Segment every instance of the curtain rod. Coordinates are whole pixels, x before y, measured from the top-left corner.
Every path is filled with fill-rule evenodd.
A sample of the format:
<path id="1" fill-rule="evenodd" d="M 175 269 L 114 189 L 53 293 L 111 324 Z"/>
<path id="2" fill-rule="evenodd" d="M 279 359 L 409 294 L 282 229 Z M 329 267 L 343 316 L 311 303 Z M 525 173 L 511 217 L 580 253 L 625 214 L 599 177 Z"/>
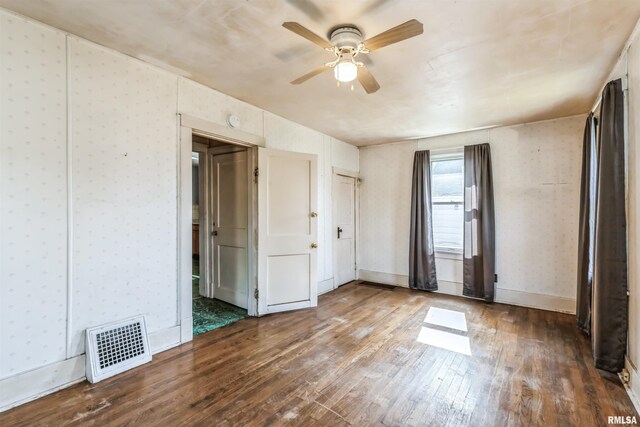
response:
<path id="1" fill-rule="evenodd" d="M 628 89 L 628 74 L 625 74 L 619 78 L 622 80 L 622 88 L 623 92 L 627 91 Z M 595 112 L 600 104 L 602 99 L 602 95 L 599 95 L 596 101 L 596 102 L 590 111 L 591 113 L 595 113 Z M 606 87 L 606 83 L 601 90 L 602 93 L 602 91 Z"/>

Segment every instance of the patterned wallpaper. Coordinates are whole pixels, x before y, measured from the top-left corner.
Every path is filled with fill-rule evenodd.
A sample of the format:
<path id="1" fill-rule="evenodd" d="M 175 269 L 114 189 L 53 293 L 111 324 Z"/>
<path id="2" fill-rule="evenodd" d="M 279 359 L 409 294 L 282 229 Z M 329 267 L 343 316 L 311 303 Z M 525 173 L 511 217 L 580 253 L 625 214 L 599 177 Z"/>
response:
<path id="1" fill-rule="evenodd" d="M 401 143 L 364 148 L 360 150 L 361 183 L 361 214 L 360 269 L 404 275 L 408 274 L 408 255 L 411 172 L 414 151 L 421 149 L 442 149 L 487 142 L 491 144 L 494 175 L 496 214 L 496 248 L 498 283 L 499 288 L 571 298 L 575 298 L 579 188 L 583 116 L 465 133 Z"/>
<path id="2" fill-rule="evenodd" d="M 0 136 L 0 215 L 1 234 L 0 241 L 0 378 L 64 359 L 66 355 L 67 286 L 67 223 L 66 86 L 66 55 L 64 35 L 43 27 L 37 27 L 14 15 L 0 14 L 0 96 L 1 113 Z"/>
<path id="3" fill-rule="evenodd" d="M 211 89 L 203 85 L 184 78 L 179 78 L 179 101 L 178 112 L 185 113 L 223 126 L 227 126 L 227 119 L 230 114 L 234 114 L 240 118 L 240 123 L 239 130 L 255 135 L 264 136 L 263 121 L 263 110 Z"/>
<path id="4" fill-rule="evenodd" d="M 177 186 L 176 161 L 176 77 L 92 44 L 70 38 L 70 102 L 71 120 L 73 220 L 73 264 L 72 355 L 84 353 L 83 330 L 89 327 L 139 314 L 146 315 L 149 332 L 177 325 L 176 274 Z"/>

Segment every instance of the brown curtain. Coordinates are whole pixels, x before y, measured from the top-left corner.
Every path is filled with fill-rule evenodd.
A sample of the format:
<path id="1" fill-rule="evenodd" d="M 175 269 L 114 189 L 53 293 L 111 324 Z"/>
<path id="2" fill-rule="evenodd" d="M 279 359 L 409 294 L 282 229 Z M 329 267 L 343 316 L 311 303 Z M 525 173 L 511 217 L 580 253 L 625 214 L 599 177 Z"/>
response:
<path id="1" fill-rule="evenodd" d="M 595 202 L 596 168 L 596 130 L 597 122 L 592 113 L 587 117 L 583 138 L 583 145 L 580 202 L 578 271 L 576 308 L 577 326 L 583 333 L 590 334 L 591 330 L 591 317 L 594 240 Z"/>
<path id="2" fill-rule="evenodd" d="M 410 245 L 409 262 L 409 288 L 432 291 L 438 289 L 436 276 L 435 257 L 435 249 L 432 226 L 431 182 L 430 163 L 430 155 L 428 150 L 416 152 L 414 156 L 411 203 Z"/>
<path id="3" fill-rule="evenodd" d="M 602 94 L 599 134 L 599 149 L 597 153 L 595 236 L 591 333 L 595 364 L 597 368 L 613 372 L 620 372 L 624 366 L 624 359 L 627 342 L 627 331 L 628 319 L 625 190 L 624 115 L 622 82 L 620 79 L 607 83 Z"/>
<path id="4" fill-rule="evenodd" d="M 490 146 L 486 144 L 473 145 L 464 147 L 464 211 L 464 248 L 463 271 L 463 295 L 483 299 L 487 301 L 494 301 L 495 253 L 495 227 L 492 170 Z"/>

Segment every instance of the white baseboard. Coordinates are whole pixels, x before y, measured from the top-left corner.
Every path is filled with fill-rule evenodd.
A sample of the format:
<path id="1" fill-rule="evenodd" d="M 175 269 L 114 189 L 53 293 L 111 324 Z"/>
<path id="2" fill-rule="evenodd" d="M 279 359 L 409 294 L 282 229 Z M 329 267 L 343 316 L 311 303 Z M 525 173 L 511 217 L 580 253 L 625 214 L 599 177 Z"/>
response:
<path id="1" fill-rule="evenodd" d="M 408 288 L 408 276 L 404 275 L 389 273 L 374 271 L 359 269 L 358 272 L 358 280 L 368 281 L 385 284 L 398 286 Z"/>
<path id="2" fill-rule="evenodd" d="M 566 313 L 575 314 L 575 299 L 550 295 L 525 292 L 496 287 L 496 295 L 495 302 L 533 308 Z M 408 276 L 399 274 L 387 273 L 360 269 L 358 277 L 363 280 L 403 287 L 408 287 Z M 458 296 L 462 296 L 462 283 L 444 281 L 438 280 L 439 290 L 435 292 Z"/>
<path id="3" fill-rule="evenodd" d="M 25 372 L 0 380 L 0 412 L 1 412 L 80 382 L 85 379 L 85 354 L 62 361 L 54 363 Z"/>
<path id="4" fill-rule="evenodd" d="M 630 380 L 625 386 L 627 392 L 636 410 L 640 413 L 640 373 L 633 365 L 628 358 L 625 358 L 625 369 L 629 372 L 630 376 Z"/>
<path id="5" fill-rule="evenodd" d="M 331 278 L 317 283 L 317 291 L 318 295 L 320 295 L 331 291 L 334 290 L 334 282 L 333 278 Z"/>
<path id="6" fill-rule="evenodd" d="M 47 365 L 0 380 L 0 412 L 4 411 L 81 382 L 85 380 L 85 354 Z M 181 326 L 172 327 L 149 333 L 149 344 L 153 355 L 181 344 Z M 188 326 L 192 329 L 192 322 Z"/>
<path id="7" fill-rule="evenodd" d="M 181 343 L 189 342 L 193 340 L 193 320 L 192 316 L 182 320 L 180 328 L 181 328 L 180 333 Z"/>
<path id="8" fill-rule="evenodd" d="M 181 327 L 179 325 L 149 333 L 149 344 L 151 348 L 151 353 L 154 354 L 164 351 L 181 344 Z M 192 322 L 188 325 L 193 328 Z"/>
<path id="9" fill-rule="evenodd" d="M 496 302 L 546 310 L 570 314 L 575 314 L 576 304 L 575 299 L 551 295 L 526 292 L 502 288 L 496 288 Z"/>

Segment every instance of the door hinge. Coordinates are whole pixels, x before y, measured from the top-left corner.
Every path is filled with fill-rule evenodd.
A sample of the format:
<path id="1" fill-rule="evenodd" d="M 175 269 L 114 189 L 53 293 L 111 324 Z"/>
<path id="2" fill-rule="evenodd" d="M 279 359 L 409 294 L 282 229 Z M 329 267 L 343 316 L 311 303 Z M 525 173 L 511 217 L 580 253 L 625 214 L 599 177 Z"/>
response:
<path id="1" fill-rule="evenodd" d="M 254 291 L 254 297 L 257 301 L 259 298 L 259 290 L 256 288 Z"/>

